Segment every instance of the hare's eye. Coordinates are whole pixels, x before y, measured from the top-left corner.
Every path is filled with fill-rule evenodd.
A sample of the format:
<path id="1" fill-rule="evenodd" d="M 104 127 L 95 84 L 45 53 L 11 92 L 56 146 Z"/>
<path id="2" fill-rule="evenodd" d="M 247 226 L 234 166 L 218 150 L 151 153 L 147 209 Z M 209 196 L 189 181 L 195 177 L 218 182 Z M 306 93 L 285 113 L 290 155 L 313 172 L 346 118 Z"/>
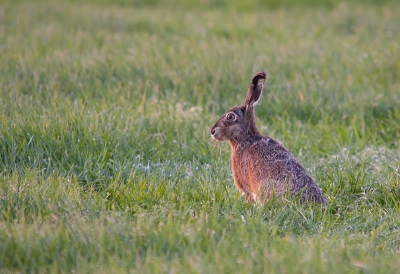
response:
<path id="1" fill-rule="evenodd" d="M 233 121 L 236 120 L 236 115 L 233 113 L 229 113 L 226 115 L 226 119 L 229 121 Z"/>

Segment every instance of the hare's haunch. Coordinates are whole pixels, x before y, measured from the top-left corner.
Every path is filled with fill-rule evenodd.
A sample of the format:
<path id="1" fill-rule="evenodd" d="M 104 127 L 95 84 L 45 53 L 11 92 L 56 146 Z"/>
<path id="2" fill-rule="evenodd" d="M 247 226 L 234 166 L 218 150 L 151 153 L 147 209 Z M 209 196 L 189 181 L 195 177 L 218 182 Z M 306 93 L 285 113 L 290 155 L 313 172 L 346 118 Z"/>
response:
<path id="1" fill-rule="evenodd" d="M 252 79 L 248 89 L 244 105 L 231 108 L 213 125 L 210 132 L 213 139 L 220 141 L 228 140 L 231 147 L 231 165 L 235 186 L 244 194 L 246 201 L 255 201 L 263 204 L 272 194 L 279 195 L 289 192 L 292 195 L 299 195 L 302 202 L 312 201 L 317 203 L 326 204 L 326 200 L 315 182 L 306 171 L 288 151 L 278 142 L 267 136 L 263 136 L 256 127 L 255 120 L 254 106 L 259 102 L 266 76 L 264 72 L 258 72 Z"/>

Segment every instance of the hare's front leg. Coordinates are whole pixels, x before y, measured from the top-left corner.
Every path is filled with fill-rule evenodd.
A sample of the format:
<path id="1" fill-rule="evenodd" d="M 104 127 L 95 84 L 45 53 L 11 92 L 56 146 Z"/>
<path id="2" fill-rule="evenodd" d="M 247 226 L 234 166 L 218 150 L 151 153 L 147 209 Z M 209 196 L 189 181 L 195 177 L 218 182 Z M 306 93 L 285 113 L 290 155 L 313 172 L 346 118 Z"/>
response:
<path id="1" fill-rule="evenodd" d="M 237 173 L 233 171 L 233 176 L 235 187 L 240 191 L 246 202 L 255 202 L 254 196 L 252 192 L 248 190 L 247 185 L 246 183 L 241 180 L 240 179 Z"/>
<path id="2" fill-rule="evenodd" d="M 244 193 L 243 191 L 243 195 L 246 203 L 253 203 L 257 202 L 256 197 L 257 196 L 253 193 Z"/>
<path id="3" fill-rule="evenodd" d="M 236 187 L 241 193 L 246 194 L 246 191 L 244 189 L 243 184 L 240 179 L 237 172 L 234 172 L 236 171 L 232 169 L 233 176 L 235 188 Z"/>

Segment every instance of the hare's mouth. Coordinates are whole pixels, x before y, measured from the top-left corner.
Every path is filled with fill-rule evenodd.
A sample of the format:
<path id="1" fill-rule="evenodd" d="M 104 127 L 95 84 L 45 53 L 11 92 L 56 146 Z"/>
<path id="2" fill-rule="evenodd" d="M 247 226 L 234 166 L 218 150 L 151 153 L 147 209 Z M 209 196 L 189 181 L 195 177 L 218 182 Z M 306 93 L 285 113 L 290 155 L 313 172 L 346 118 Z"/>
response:
<path id="1" fill-rule="evenodd" d="M 221 137 L 223 136 L 220 136 L 220 131 L 218 127 L 216 128 L 211 129 L 211 133 L 210 131 L 212 139 L 218 141 L 222 141 L 225 139 Z"/>
<path id="2" fill-rule="evenodd" d="M 211 136 L 212 140 L 217 140 L 218 142 L 218 140 L 215 135 L 215 133 L 211 132 Z"/>

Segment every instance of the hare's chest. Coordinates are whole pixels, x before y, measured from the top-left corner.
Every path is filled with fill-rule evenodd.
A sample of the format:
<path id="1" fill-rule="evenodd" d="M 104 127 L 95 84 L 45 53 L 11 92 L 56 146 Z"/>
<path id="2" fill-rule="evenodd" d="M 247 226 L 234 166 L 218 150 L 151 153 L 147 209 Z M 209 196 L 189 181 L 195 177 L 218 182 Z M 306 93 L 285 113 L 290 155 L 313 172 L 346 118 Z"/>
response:
<path id="1" fill-rule="evenodd" d="M 254 155 L 247 150 L 242 151 L 238 151 L 232 155 L 232 169 L 234 173 L 238 176 L 240 180 L 249 183 L 255 181 L 260 174 L 261 171 L 259 167 L 260 167 L 262 160 L 258 156 Z"/>

